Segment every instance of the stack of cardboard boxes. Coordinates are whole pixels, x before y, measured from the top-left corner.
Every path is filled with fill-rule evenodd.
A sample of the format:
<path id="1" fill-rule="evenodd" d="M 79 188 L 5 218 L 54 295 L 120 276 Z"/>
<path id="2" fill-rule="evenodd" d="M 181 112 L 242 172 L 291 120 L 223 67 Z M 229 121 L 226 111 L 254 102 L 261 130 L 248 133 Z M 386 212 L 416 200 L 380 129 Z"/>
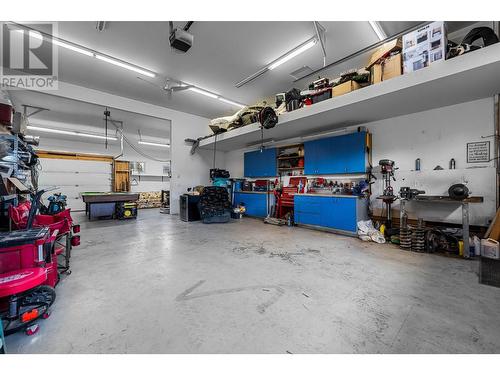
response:
<path id="1" fill-rule="evenodd" d="M 373 84 L 381 82 L 402 75 L 402 57 L 401 53 L 402 47 L 401 39 L 399 38 L 384 44 L 373 53 L 370 59 L 366 69 L 370 71 L 370 83 Z"/>
<path id="2" fill-rule="evenodd" d="M 360 84 L 355 81 L 349 80 L 351 81 L 348 81 L 333 87 L 332 89 L 332 93 L 334 97 L 339 96 L 358 89 L 362 87 Z"/>
<path id="3" fill-rule="evenodd" d="M 445 24 L 442 22 L 433 22 L 414 31 L 404 35 L 402 39 L 399 38 L 386 43 L 377 49 L 372 55 L 367 67 L 371 74 L 371 84 L 377 83 L 408 73 L 424 68 L 434 63 L 445 60 L 447 40 Z"/>

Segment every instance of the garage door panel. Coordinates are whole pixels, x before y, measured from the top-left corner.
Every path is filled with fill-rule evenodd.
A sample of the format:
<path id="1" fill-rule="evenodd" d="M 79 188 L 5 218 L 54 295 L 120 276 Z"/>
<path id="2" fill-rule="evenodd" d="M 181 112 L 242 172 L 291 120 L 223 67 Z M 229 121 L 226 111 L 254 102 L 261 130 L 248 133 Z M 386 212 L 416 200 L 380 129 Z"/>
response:
<path id="1" fill-rule="evenodd" d="M 61 193 L 67 196 L 68 207 L 75 211 L 85 210 L 85 205 L 80 196 L 80 192 L 91 191 L 111 191 L 112 171 L 111 163 L 106 162 L 102 162 L 79 160 L 52 159 L 44 159 L 40 159 L 42 168 L 39 175 L 39 188 L 57 187 L 58 188 L 45 194 L 42 198 L 47 203 L 47 197 L 55 193 Z"/>
<path id="2" fill-rule="evenodd" d="M 110 174 L 112 170 L 112 166 L 111 163 L 105 162 L 93 161 L 77 160 L 55 159 L 46 159 L 42 158 L 40 160 L 42 168 L 42 172 L 46 171 L 49 172 L 72 172 L 77 171 L 81 173 L 87 172 L 90 173 L 106 173 Z"/>
<path id="3" fill-rule="evenodd" d="M 98 174 L 82 173 L 74 172 L 70 173 L 62 172 L 42 172 L 39 176 L 39 184 L 48 185 L 66 186 L 85 185 L 91 184 L 102 185 L 111 185 L 111 176 L 108 174 Z"/>

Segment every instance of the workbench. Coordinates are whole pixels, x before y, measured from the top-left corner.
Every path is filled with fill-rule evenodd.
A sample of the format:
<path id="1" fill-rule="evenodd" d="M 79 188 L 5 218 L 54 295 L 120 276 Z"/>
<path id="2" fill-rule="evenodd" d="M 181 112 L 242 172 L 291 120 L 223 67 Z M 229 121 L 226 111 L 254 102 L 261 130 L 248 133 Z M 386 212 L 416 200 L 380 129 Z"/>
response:
<path id="1" fill-rule="evenodd" d="M 86 213 L 88 216 L 89 220 L 103 216 L 98 213 L 100 205 L 115 204 L 119 202 L 136 202 L 139 198 L 139 193 L 121 192 L 83 192 L 79 194 L 81 195 L 82 199 L 86 206 Z M 110 215 L 103 215 L 108 216 Z M 114 215 L 114 209 L 113 212 Z"/>
<path id="2" fill-rule="evenodd" d="M 457 200 L 453 199 L 448 196 L 438 196 L 422 195 L 418 195 L 410 200 L 413 202 L 444 203 L 445 204 L 460 204 L 462 208 L 462 224 L 463 246 L 464 247 L 463 254 L 464 258 L 470 258 L 469 223 L 469 203 L 482 203 L 485 198 L 478 196 L 472 196 L 462 200 Z M 401 199 L 400 206 L 400 228 L 402 225 L 402 218 L 405 211 L 405 205 L 408 200 L 406 199 Z"/>

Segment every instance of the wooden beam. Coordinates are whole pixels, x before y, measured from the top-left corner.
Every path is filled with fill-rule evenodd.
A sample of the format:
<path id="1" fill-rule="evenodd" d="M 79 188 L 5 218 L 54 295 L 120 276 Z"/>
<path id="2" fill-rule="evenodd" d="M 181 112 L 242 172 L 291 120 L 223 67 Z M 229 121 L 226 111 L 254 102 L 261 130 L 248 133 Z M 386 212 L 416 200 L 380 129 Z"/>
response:
<path id="1" fill-rule="evenodd" d="M 60 151 L 37 150 L 36 154 L 39 158 L 56 159 L 74 160 L 95 161 L 108 162 L 112 163 L 114 159 L 112 156 L 95 154 L 79 153 Z"/>

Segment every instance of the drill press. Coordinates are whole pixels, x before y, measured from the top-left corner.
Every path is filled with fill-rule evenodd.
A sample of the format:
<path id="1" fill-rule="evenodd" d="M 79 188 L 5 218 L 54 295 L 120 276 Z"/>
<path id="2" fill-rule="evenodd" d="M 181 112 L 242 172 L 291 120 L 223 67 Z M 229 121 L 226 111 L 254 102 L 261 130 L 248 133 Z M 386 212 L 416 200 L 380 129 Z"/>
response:
<path id="1" fill-rule="evenodd" d="M 394 171 L 398 168 L 395 168 L 395 162 L 391 160 L 387 159 L 383 159 L 379 161 L 379 165 L 381 168 L 381 172 L 383 179 L 383 194 L 377 198 L 382 200 L 386 206 L 386 220 L 385 224 L 386 230 L 388 235 L 392 234 L 392 214 L 391 209 L 392 205 L 397 198 L 391 185 L 391 181 L 396 181 L 394 175 Z"/>

